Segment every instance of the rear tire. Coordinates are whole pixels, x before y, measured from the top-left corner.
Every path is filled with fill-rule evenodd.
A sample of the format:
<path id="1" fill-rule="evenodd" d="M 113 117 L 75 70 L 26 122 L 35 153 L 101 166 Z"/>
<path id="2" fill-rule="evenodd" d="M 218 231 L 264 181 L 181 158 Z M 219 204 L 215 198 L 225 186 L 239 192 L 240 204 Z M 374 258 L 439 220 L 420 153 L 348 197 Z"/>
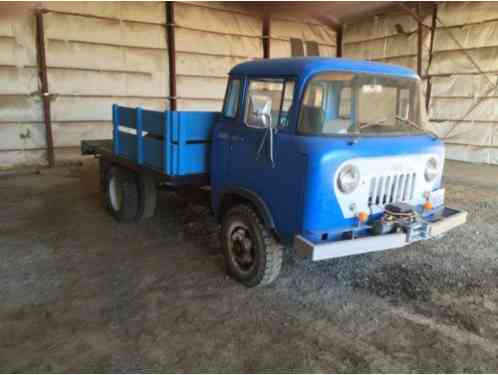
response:
<path id="1" fill-rule="evenodd" d="M 108 210 L 115 219 L 121 222 L 133 221 L 136 217 L 138 210 L 138 188 L 137 179 L 135 174 L 124 169 L 116 167 L 111 167 L 108 171 L 105 181 L 105 202 Z"/>
<path id="2" fill-rule="evenodd" d="M 249 205 L 241 204 L 230 209 L 226 212 L 223 218 L 221 236 L 226 268 L 228 274 L 240 282 L 248 287 L 253 287 L 267 285 L 273 282 L 279 275 L 281 269 L 283 252 L 283 248 L 272 234 L 263 224 L 261 220 L 254 210 Z"/>
<path id="3" fill-rule="evenodd" d="M 153 217 L 155 212 L 157 201 L 157 195 L 156 180 L 152 176 L 145 174 L 141 174 L 137 176 L 138 182 L 139 195 L 138 210 L 136 218 L 137 220 L 146 219 Z"/>

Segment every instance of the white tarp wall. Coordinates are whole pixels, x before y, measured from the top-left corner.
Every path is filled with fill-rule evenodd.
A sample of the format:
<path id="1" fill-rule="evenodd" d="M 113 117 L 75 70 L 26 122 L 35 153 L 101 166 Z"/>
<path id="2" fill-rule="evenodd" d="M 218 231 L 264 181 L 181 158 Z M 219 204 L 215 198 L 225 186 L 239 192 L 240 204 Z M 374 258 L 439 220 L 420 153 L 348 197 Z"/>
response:
<path id="1" fill-rule="evenodd" d="M 315 21 L 305 21 L 292 18 L 283 18 L 271 17 L 270 34 L 270 58 L 291 57 L 291 38 L 302 40 L 304 42 L 317 42 L 319 47 L 319 52 L 320 56 L 324 56 L 335 57 L 337 52 L 336 43 L 336 32 L 328 26 L 319 23 Z"/>
<path id="2" fill-rule="evenodd" d="M 355 59 L 362 59 L 406 66 L 415 70 L 417 66 L 417 22 L 409 15 L 398 10 L 398 11 L 372 17 L 366 20 L 344 25 L 343 36 L 343 56 Z M 424 43 L 427 47 L 429 43 L 428 34 L 424 33 Z M 397 30 L 397 25 L 401 25 L 402 30 Z"/>
<path id="3" fill-rule="evenodd" d="M 240 7 L 227 3 L 184 3 L 174 2 L 175 24 L 176 67 L 178 110 L 205 110 L 217 111 L 221 110 L 226 87 L 227 74 L 234 65 L 244 61 L 262 57 L 262 22 L 260 18 L 243 11 Z"/>
<path id="4" fill-rule="evenodd" d="M 422 71 L 424 76 L 431 77 L 432 91 L 429 109 L 429 117 L 434 129 L 445 141 L 447 158 L 457 160 L 498 164 L 498 91 L 492 90 L 497 82 L 498 64 L 498 3 L 485 2 L 453 3 L 439 3 L 438 12 L 438 19 L 433 48 L 431 66 L 428 65 L 429 57 L 430 31 L 425 29 L 423 35 Z M 375 17 L 349 25 L 345 25 L 343 37 L 343 56 L 397 64 L 416 69 L 417 43 L 417 24 L 415 19 L 405 12 L 399 11 Z M 431 9 L 425 8 L 423 15 L 423 21 L 426 26 L 431 26 Z M 401 34 L 399 28 L 397 24 L 402 26 Z M 459 42 L 455 42 L 451 35 Z"/>
<path id="5" fill-rule="evenodd" d="M 51 108 L 52 128 L 56 161 L 78 154 L 80 139 L 111 138 L 112 103 L 162 110 L 168 107 L 169 84 L 168 77 L 169 72 L 165 30 L 165 18 L 164 3 L 76 2 L 69 3 L 41 2 L 38 6 L 49 11 L 43 15 L 49 92 L 51 96 Z M 46 164 L 46 140 L 37 63 L 35 6 L 31 6 L 24 13 L 0 18 L 0 169 L 25 164 Z"/>
<path id="6" fill-rule="evenodd" d="M 168 107 L 168 62 L 165 29 L 164 3 L 88 2 L 65 3 L 45 2 L 42 7 L 51 11 L 43 15 L 44 20 L 49 92 L 54 95 L 51 105 L 52 125 L 56 160 L 63 155 L 58 149 L 78 146 L 81 139 L 111 138 L 112 103 L 133 106 L 142 106 L 150 109 L 163 110 Z"/>
<path id="7" fill-rule="evenodd" d="M 51 115 L 56 161 L 80 155 L 78 150 L 81 139 L 111 138 L 112 103 L 161 110 L 169 109 L 169 71 L 164 2 L 40 2 L 26 5 L 25 15 L 0 16 L 0 169 L 22 164 L 46 164 L 46 141 L 38 71 L 36 40 L 36 7 L 47 10 L 43 15 L 49 92 L 51 96 Z M 233 66 L 241 62 L 263 57 L 262 17 L 249 12 L 248 8 L 237 4 L 217 2 L 201 3 L 174 2 L 175 26 L 177 99 L 178 110 L 221 110 L 228 73 Z M 302 20 L 278 17 L 271 17 L 270 57 L 291 57 L 290 38 L 318 42 L 320 56 L 336 56 L 336 34 L 331 28 L 312 20 Z"/>
<path id="8" fill-rule="evenodd" d="M 429 68 L 432 84 L 432 91 L 429 115 L 440 135 L 445 137 L 448 158 L 465 161 L 498 164 L 498 91 L 496 87 L 498 80 L 498 3 L 488 2 L 471 2 L 467 3 L 442 3 L 438 9 L 438 21 L 434 44 L 432 64 Z"/>
<path id="9" fill-rule="evenodd" d="M 38 89 L 38 77 L 35 32 L 35 19 L 31 13 L 3 16 L 0 23 L 0 169 L 15 164 L 40 164 L 46 160 L 45 143 L 45 136 L 42 107 L 40 97 L 35 94 Z"/>

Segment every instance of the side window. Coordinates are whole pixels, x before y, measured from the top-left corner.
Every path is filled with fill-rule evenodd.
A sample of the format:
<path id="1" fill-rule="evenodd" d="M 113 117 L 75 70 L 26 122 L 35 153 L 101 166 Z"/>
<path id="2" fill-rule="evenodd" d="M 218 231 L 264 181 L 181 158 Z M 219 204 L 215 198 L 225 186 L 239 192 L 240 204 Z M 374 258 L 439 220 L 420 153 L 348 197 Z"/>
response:
<path id="1" fill-rule="evenodd" d="M 230 79 L 226 97 L 225 100 L 223 112 L 225 118 L 235 118 L 237 115 L 239 105 L 239 101 L 241 89 L 241 79 Z"/>
<path id="2" fill-rule="evenodd" d="M 286 81 L 285 83 L 284 94 L 280 116 L 280 121 L 279 126 L 284 127 L 288 125 L 288 114 L 292 105 L 293 97 L 294 96 L 295 82 L 293 81 Z"/>
<path id="3" fill-rule="evenodd" d="M 323 108 L 324 90 L 324 89 L 323 85 L 314 83 L 316 84 L 310 84 L 306 92 L 303 105 L 307 107 L 319 108 Z"/>
<path id="4" fill-rule="evenodd" d="M 258 128 L 265 128 L 265 124 L 260 114 L 265 113 L 269 113 L 270 115 L 271 126 L 276 127 L 278 123 L 279 119 L 282 96 L 284 86 L 284 82 L 280 81 L 260 80 L 250 80 L 245 106 L 245 114 L 244 119 L 247 126 Z"/>
<path id="5" fill-rule="evenodd" d="M 350 119 L 351 117 L 351 87 L 344 87 L 340 90 L 339 103 L 339 118 L 342 119 Z"/>

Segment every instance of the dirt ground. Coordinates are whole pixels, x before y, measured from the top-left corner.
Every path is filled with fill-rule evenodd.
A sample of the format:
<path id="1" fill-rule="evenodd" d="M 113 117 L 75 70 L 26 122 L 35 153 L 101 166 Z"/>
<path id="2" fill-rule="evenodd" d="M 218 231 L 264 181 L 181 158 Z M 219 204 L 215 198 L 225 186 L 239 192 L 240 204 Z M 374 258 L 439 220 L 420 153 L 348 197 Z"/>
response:
<path id="1" fill-rule="evenodd" d="M 219 248 L 217 227 L 202 200 L 194 203 L 173 193 L 161 193 L 157 215 L 151 220 L 134 224 L 119 224 L 108 215 L 102 205 L 97 183 L 97 163 L 92 159 L 81 166 L 42 170 L 40 175 L 0 177 L 0 372 L 392 372 L 498 372 L 498 168 L 455 163 L 447 164 L 447 204 L 469 210 L 469 223 L 455 230 L 442 240 L 415 244 L 404 249 L 313 263 L 289 253 L 285 260 L 282 274 L 273 286 L 250 290 L 225 276 Z"/>

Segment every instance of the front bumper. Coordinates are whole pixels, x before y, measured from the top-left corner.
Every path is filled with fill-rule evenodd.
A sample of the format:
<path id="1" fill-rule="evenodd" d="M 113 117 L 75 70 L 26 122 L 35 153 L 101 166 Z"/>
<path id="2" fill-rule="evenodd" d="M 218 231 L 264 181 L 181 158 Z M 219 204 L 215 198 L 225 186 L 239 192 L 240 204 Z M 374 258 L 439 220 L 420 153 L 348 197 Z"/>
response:
<path id="1" fill-rule="evenodd" d="M 299 255 L 309 257 L 315 261 L 365 253 L 400 248 L 417 241 L 440 237 L 445 233 L 454 228 L 466 222 L 467 212 L 444 207 L 440 216 L 432 221 L 428 220 L 421 220 L 414 226 L 405 231 L 390 234 L 378 235 L 372 235 L 355 239 L 348 240 L 326 241 L 315 242 L 300 235 L 297 235 L 294 240 L 294 248 Z"/>

